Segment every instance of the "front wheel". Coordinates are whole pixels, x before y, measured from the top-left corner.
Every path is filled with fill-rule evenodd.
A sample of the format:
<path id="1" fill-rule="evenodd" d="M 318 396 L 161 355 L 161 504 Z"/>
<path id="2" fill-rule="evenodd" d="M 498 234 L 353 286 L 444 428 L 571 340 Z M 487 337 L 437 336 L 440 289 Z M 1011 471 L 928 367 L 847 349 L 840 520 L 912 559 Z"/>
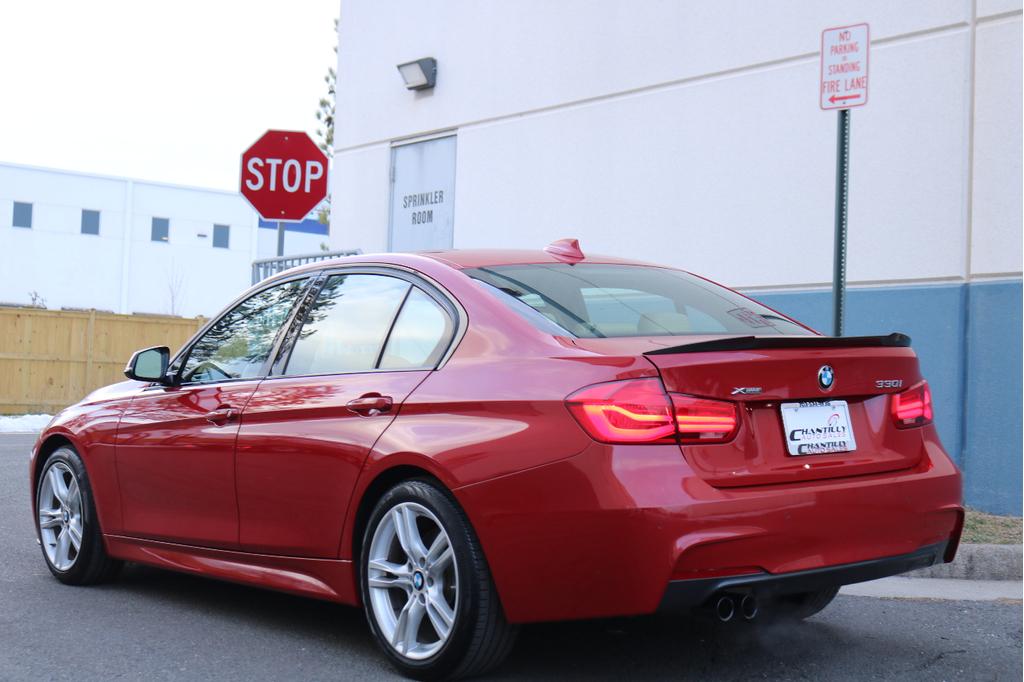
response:
<path id="1" fill-rule="evenodd" d="M 89 480 L 80 456 L 71 447 L 63 447 L 53 452 L 46 460 L 37 484 L 36 501 L 37 530 L 44 558 L 50 571 L 57 579 L 66 584 L 83 585 L 101 582 L 114 576 L 121 566 L 121 562 L 110 558 L 105 551 Z"/>
<path id="2" fill-rule="evenodd" d="M 498 665 L 510 651 L 516 634 L 515 627 L 507 623 L 479 543 L 466 518 L 450 493 L 431 481 L 412 480 L 396 485 L 381 498 L 371 515 L 363 539 L 360 568 L 361 593 L 369 624 L 384 653 L 403 674 L 418 679 L 431 680 L 476 675 Z"/>

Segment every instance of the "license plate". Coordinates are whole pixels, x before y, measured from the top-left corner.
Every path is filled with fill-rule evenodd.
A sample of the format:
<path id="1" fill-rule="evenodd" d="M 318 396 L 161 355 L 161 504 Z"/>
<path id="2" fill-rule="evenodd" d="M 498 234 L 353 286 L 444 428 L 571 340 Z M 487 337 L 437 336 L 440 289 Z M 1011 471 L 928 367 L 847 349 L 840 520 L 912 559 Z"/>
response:
<path id="1" fill-rule="evenodd" d="M 788 453 L 795 456 L 825 454 L 852 451 L 856 449 L 847 402 L 841 400 L 782 403 L 781 410 Z"/>

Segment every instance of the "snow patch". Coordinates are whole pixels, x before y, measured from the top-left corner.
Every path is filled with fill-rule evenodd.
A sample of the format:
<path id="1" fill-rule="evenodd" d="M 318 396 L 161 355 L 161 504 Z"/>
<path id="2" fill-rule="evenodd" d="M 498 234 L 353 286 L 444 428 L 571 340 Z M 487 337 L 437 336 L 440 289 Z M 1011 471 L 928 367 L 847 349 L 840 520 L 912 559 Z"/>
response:
<path id="1" fill-rule="evenodd" d="M 5 416 L 0 415 L 0 433 L 33 433 L 41 431 L 52 419 L 52 415 L 42 414 L 29 414 L 31 415 Z"/>

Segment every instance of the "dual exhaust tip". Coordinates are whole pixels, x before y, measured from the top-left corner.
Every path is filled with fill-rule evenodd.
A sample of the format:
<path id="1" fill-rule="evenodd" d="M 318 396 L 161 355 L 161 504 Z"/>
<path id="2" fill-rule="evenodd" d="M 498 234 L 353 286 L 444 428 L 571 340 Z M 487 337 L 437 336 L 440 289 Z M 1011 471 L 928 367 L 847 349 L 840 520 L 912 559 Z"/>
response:
<path id="1" fill-rule="evenodd" d="M 724 623 L 732 621 L 735 617 L 750 621 L 754 620 L 758 616 L 759 608 L 757 599 L 753 594 L 735 595 L 724 594 L 718 597 L 714 604 L 714 611 L 719 621 Z"/>

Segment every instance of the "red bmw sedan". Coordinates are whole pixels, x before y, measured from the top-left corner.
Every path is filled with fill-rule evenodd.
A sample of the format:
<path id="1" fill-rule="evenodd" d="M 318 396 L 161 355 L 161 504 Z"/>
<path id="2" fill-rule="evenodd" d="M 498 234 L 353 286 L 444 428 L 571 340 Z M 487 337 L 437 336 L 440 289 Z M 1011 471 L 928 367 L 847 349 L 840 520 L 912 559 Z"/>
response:
<path id="1" fill-rule="evenodd" d="M 809 617 L 829 604 L 840 586 L 953 560 L 963 521 L 960 473 L 944 451 L 932 421 L 931 395 L 906 336 L 828 338 L 731 290 L 681 270 L 582 253 L 574 240 L 562 240 L 541 251 L 470 251 L 362 256 L 311 264 L 268 279 L 244 293 L 173 356 L 165 346 L 138 351 L 124 370 L 130 380 L 100 389 L 55 417 L 35 445 L 29 472 L 39 539 L 48 569 L 63 583 L 84 585 L 111 578 L 126 560 L 361 606 L 384 654 L 404 673 L 417 679 L 468 676 L 492 668 L 509 652 L 519 623 L 707 609 L 721 620 Z"/>

